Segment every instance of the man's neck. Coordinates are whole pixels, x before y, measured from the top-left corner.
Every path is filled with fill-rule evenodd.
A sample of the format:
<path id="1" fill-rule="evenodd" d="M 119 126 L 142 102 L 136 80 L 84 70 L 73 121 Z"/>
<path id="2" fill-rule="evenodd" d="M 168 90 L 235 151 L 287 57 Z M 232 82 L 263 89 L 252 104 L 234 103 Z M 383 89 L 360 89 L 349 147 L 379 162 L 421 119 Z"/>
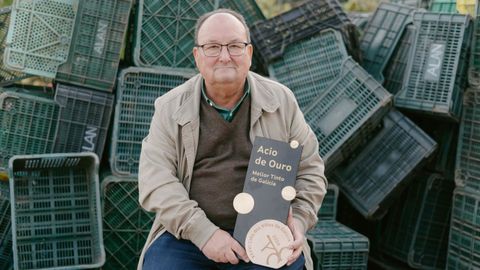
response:
<path id="1" fill-rule="evenodd" d="M 228 109 L 232 109 L 242 97 L 244 94 L 244 83 L 240 85 L 234 85 L 214 86 L 205 84 L 205 92 L 209 99 L 210 99 L 216 104 L 223 107 Z"/>

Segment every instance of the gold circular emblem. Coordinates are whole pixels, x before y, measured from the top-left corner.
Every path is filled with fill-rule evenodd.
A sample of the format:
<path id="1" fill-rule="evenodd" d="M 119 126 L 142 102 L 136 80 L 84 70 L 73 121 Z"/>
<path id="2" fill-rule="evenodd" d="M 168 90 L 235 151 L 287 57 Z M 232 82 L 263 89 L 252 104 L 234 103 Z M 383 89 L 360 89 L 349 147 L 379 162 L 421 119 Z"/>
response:
<path id="1" fill-rule="evenodd" d="M 256 264 L 272 268 L 277 269 L 285 265 L 289 257 L 293 252 L 293 250 L 289 248 L 289 244 L 293 241 L 293 236 L 288 226 L 276 220 L 271 219 L 267 219 L 258 222 L 250 228 L 247 234 L 245 244 L 245 248 L 248 256 L 251 261 Z"/>
<path id="2" fill-rule="evenodd" d="M 252 196 L 250 194 L 246 193 L 240 193 L 235 196 L 233 203 L 234 208 L 238 213 L 243 214 L 247 214 L 252 211 L 252 210 L 254 206 L 254 200 Z"/>
<path id="3" fill-rule="evenodd" d="M 282 189 L 281 194 L 283 199 L 287 201 L 290 201 L 294 199 L 296 195 L 296 191 L 294 187 L 290 186 L 286 186 Z"/>
<path id="4" fill-rule="evenodd" d="M 293 139 L 290 143 L 290 147 L 293 149 L 294 149 L 298 148 L 299 144 L 298 141 L 294 140 Z"/>

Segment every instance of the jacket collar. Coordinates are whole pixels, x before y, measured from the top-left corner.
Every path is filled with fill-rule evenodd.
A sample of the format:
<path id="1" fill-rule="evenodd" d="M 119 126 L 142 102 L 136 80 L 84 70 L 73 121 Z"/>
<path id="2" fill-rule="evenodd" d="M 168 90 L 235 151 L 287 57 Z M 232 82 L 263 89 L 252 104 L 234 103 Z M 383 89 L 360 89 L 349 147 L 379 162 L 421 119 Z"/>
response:
<path id="1" fill-rule="evenodd" d="M 182 126 L 199 118 L 199 112 L 201 96 L 201 85 L 203 80 L 200 74 L 198 74 L 188 81 L 185 86 L 189 88 L 185 96 L 185 100 L 174 114 L 173 117 L 178 124 Z M 262 110 L 271 113 L 278 109 L 280 103 L 270 88 L 266 88 L 264 84 L 259 83 L 259 75 L 252 72 L 247 73 L 247 79 L 251 89 L 251 107 L 252 115 L 260 114 Z"/>

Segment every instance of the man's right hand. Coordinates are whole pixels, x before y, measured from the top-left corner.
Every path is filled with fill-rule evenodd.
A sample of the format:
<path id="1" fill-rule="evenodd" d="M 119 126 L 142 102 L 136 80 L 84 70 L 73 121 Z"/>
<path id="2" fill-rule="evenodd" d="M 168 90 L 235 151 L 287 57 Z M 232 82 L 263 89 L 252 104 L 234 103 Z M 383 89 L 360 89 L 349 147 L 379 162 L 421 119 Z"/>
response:
<path id="1" fill-rule="evenodd" d="M 245 250 L 229 233 L 223 230 L 218 229 L 207 242 L 202 248 L 202 252 L 210 259 L 216 262 L 225 263 L 238 264 L 239 262 L 237 255 L 245 262 L 249 262 L 249 260 Z"/>

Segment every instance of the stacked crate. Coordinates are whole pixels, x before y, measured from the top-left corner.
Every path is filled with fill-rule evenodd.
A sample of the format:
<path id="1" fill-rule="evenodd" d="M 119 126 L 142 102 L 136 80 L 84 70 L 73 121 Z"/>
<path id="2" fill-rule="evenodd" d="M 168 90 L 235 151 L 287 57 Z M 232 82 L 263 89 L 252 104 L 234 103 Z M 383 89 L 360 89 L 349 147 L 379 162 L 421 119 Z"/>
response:
<path id="1" fill-rule="evenodd" d="M 336 221 L 336 213 L 338 197 L 338 187 L 331 183 L 329 186 L 321 208 L 318 214 L 319 221 L 314 228 L 307 233 L 307 238 L 312 250 L 315 269 L 367 269 L 367 265 L 369 248 L 369 241 L 366 237 Z"/>

